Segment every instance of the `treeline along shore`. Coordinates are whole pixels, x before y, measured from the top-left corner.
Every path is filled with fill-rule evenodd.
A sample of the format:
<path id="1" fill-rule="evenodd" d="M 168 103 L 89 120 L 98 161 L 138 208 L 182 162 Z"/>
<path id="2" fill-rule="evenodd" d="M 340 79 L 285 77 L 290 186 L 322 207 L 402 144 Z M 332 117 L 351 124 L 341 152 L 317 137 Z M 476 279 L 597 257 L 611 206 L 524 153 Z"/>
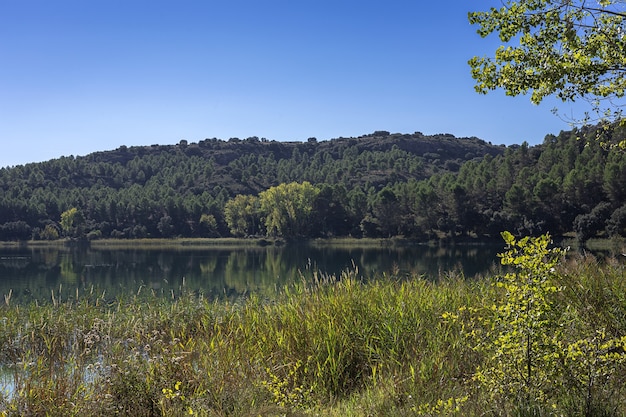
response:
<path id="1" fill-rule="evenodd" d="M 94 239 L 111 238 L 232 237 L 311 238 L 340 236 L 383 238 L 398 236 L 419 240 L 472 237 L 497 237 L 499 232 L 507 229 L 523 235 L 549 232 L 556 236 L 574 232 L 583 241 L 595 236 L 626 236 L 626 153 L 618 145 L 625 137 L 625 128 L 602 124 L 546 136 L 541 145 L 496 146 L 476 138 L 457 138 L 451 135 L 396 134 L 380 131 L 358 137 L 319 141 L 312 137 L 306 142 L 279 142 L 256 138 L 207 139 L 193 144 L 182 139 L 178 145 L 129 147 L 77 157 L 72 156 L 0 169 L 0 240 L 54 240 L 59 238 Z"/>

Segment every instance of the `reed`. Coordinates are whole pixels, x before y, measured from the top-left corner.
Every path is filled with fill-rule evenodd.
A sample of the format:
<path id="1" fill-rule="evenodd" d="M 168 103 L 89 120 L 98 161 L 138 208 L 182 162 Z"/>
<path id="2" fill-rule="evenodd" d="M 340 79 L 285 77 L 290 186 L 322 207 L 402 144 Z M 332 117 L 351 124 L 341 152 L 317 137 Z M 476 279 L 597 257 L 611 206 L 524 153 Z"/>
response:
<path id="1" fill-rule="evenodd" d="M 0 309 L 0 361 L 5 389 L 0 399 L 0 415 L 155 416 L 163 415 L 238 416 L 317 415 L 321 416 L 506 415 L 507 409 L 494 410 L 488 395 L 472 382 L 472 376 L 486 358 L 466 341 L 460 323 L 442 319 L 443 314 L 467 306 L 478 306 L 502 296 L 488 278 L 471 280 L 451 273 L 435 281 L 419 276 L 386 275 L 363 282 L 355 269 L 333 278 L 314 273 L 314 278 L 282 289 L 271 299 L 252 294 L 239 300 L 212 300 L 182 287 L 172 293 L 142 290 L 113 299 L 95 290 L 57 292 L 47 300 L 19 304 L 8 295 Z M 563 264 L 561 301 L 571 310 L 572 325 L 581 334 L 600 327 L 615 336 L 626 334 L 626 295 L 622 265 L 617 261 L 600 266 L 591 259 L 578 258 Z M 623 370 L 619 370 L 600 388 L 614 397 L 605 415 L 624 415 Z M 584 410 L 585 395 L 563 382 L 562 389 L 553 396 L 571 405 L 570 410 Z"/>

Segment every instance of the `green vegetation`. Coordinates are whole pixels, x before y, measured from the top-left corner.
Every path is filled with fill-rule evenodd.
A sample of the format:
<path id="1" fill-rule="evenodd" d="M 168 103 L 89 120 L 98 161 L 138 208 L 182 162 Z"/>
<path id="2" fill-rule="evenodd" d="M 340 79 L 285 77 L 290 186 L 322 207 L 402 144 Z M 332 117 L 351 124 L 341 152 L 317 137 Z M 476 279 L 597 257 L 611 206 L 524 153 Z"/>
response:
<path id="1" fill-rule="evenodd" d="M 614 386 L 616 373 L 623 372 L 626 361 L 626 336 L 621 332 L 607 331 L 604 323 L 595 322 L 596 327 L 581 326 L 581 312 L 572 309 L 572 301 L 562 295 L 569 286 L 582 284 L 572 282 L 569 276 L 564 277 L 557 267 L 565 252 L 560 248 L 548 248 L 550 241 L 547 235 L 517 240 L 507 231 L 502 234 L 509 250 L 501 255 L 502 264 L 514 266 L 513 271 L 506 273 L 493 283 L 501 295 L 485 306 L 463 306 L 457 314 L 445 313 L 444 317 L 460 324 L 475 350 L 484 357 L 484 361 L 476 370 L 473 379 L 484 394 L 489 395 L 499 415 L 620 415 L 617 411 L 621 400 L 616 401 L 618 386 Z M 563 389 L 569 390 L 571 396 L 563 397 Z"/>
<path id="2" fill-rule="evenodd" d="M 243 140 L 233 138 L 227 141 L 212 139 L 174 146 L 122 147 L 114 151 L 96 153 L 83 157 L 65 157 L 41 163 L 0 169 L 0 240 L 53 239 L 64 236 L 89 239 L 114 238 L 225 237 L 265 234 L 269 211 L 260 219 L 260 208 L 237 205 L 235 198 L 256 197 L 272 188 L 289 184 L 309 182 L 321 191 L 314 203 L 317 235 L 361 235 L 359 224 L 367 210 L 367 195 L 373 200 L 376 193 L 385 186 L 410 179 L 424 180 L 434 173 L 457 170 L 464 160 L 503 153 L 503 148 L 490 145 L 476 138 L 455 139 L 452 135 L 392 134 L 383 131 L 357 138 L 340 138 L 329 141 L 277 142 L 254 137 Z M 63 213 L 69 214 L 73 208 L 82 215 L 81 222 L 70 229 L 61 223 Z M 279 226 L 285 220 L 281 217 L 269 221 Z M 273 225 L 269 234 L 278 232 Z"/>
<path id="3" fill-rule="evenodd" d="M 519 239 L 505 231 L 506 252 L 502 253 L 503 274 L 470 281 L 449 275 L 435 281 L 387 274 L 363 283 L 355 270 L 338 277 L 314 274 L 312 281 L 289 287 L 270 300 L 254 294 L 237 301 L 212 301 L 183 288 L 163 294 L 140 287 L 135 295 L 112 299 L 95 292 L 71 295 L 52 291 L 50 299 L 19 306 L 5 293 L 0 324 L 0 368 L 8 389 L 0 396 L 0 415 L 153 416 L 207 415 L 426 416 L 626 416 L 626 285 L 623 265 L 613 259 L 601 264 L 588 257 L 564 261 L 562 250 L 551 248 L 549 235 Z M 69 239 L 264 236 L 287 238 L 342 236 L 415 238 L 493 236 L 514 226 L 516 234 L 575 233 L 581 242 L 597 236 L 626 236 L 626 153 L 619 149 L 626 136 L 624 124 L 603 124 L 547 136 L 541 146 L 494 147 L 474 138 L 376 133 L 368 136 L 319 143 L 314 138 L 303 144 L 270 142 L 256 138 L 206 141 L 169 147 L 140 147 L 0 169 L 0 240 L 44 240 Z M 496 32 L 504 43 L 519 39 L 520 47 L 501 46 L 494 57 L 470 60 L 479 93 L 503 87 L 510 96 L 531 92 L 534 103 L 553 93 L 562 99 L 591 98 L 598 112 L 603 99 L 624 97 L 624 43 L 622 2 L 605 0 L 597 2 L 506 1 L 503 8 L 469 14 L 483 36 Z M 610 106 L 604 116 L 620 117 L 620 112 Z"/>
<path id="4" fill-rule="evenodd" d="M 319 190 L 306 181 L 301 184 L 295 182 L 272 187 L 267 190 L 260 193 L 259 197 L 261 212 L 264 213 L 265 223 L 265 228 L 269 236 L 280 236 L 289 238 L 303 236 L 309 236 L 311 233 L 311 222 L 313 205 L 319 192 Z"/>
<path id="5" fill-rule="evenodd" d="M 474 138 L 455 138 L 450 135 L 424 136 L 420 134 L 406 135 L 378 132 L 361 138 L 337 139 L 325 142 L 281 143 L 255 139 L 222 141 L 210 140 L 185 145 L 126 148 L 79 157 L 69 157 L 36 164 L 0 169 L 0 240 L 28 240 L 132 238 L 246 237 L 309 238 L 346 237 L 386 238 L 399 236 L 416 240 L 451 238 L 497 237 L 503 229 L 523 235 L 536 235 L 548 232 L 555 236 L 575 233 L 582 242 L 593 237 L 626 236 L 626 153 L 609 145 L 621 142 L 626 136 L 626 127 L 604 125 L 548 135 L 542 145 L 497 147 Z"/>
<path id="6" fill-rule="evenodd" d="M 0 400 L 0 413 L 7 415 L 201 415 L 216 416 L 299 415 L 340 416 L 457 415 L 524 415 L 617 416 L 626 413 L 623 385 L 625 380 L 626 288 L 623 265 L 613 262 L 600 265 L 592 258 L 561 259 L 557 250 L 547 248 L 548 237 L 517 240 L 505 233 L 509 250 L 502 255 L 503 263 L 519 267 L 496 278 L 471 281 L 447 275 L 435 282 L 416 277 L 383 276 L 363 284 L 355 271 L 344 273 L 339 280 L 317 274 L 312 281 L 284 289 L 272 301 L 253 296 L 235 302 L 210 300 L 184 290 L 161 295 L 141 288 L 136 294 L 114 300 L 93 292 L 69 296 L 54 292 L 49 301 L 16 306 L 6 294 L 0 328 L 2 369 L 11 388 Z"/>
<path id="7" fill-rule="evenodd" d="M 505 240 L 510 249 L 500 257 L 503 265 L 512 265 L 517 269 L 506 274 L 496 283 L 506 294 L 506 302 L 487 307 L 488 311 L 482 314 L 478 312 L 480 326 L 486 329 L 485 334 L 480 335 L 477 349 L 487 355 L 486 364 L 474 376 L 493 396 L 496 401 L 501 398 L 513 398 L 516 406 L 527 409 L 549 402 L 552 381 L 562 380 L 558 363 L 561 359 L 565 335 L 553 295 L 559 291 L 555 268 L 563 253 L 560 248 L 548 249 L 549 237 L 545 235 L 535 239 L 524 238 L 518 241 L 509 233 L 503 233 Z"/>
<path id="8" fill-rule="evenodd" d="M 626 62 L 624 52 L 626 48 L 626 37 L 624 33 L 624 19 L 626 15 L 623 0 L 601 0 L 596 2 L 552 0 L 530 0 L 512 1 L 502 1 L 502 7 L 468 14 L 470 22 L 479 26 L 478 33 L 484 37 L 494 33 L 498 35 L 503 44 L 496 49 L 493 58 L 475 57 L 469 61 L 478 92 L 484 93 L 502 87 L 508 95 L 531 94 L 532 103 L 540 103 L 546 96 L 555 95 L 563 101 L 573 101 L 579 97 L 591 101 L 594 109 L 601 118 L 612 117 L 619 119 L 621 115 L 617 100 L 623 98 L 626 87 Z"/>

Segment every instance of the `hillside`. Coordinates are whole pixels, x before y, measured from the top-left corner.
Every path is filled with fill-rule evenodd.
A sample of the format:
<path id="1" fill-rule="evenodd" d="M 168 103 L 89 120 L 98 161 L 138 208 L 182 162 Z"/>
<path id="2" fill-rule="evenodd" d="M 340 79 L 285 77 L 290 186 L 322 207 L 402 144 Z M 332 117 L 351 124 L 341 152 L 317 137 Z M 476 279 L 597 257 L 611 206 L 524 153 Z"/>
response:
<path id="1" fill-rule="evenodd" d="M 94 176 L 84 169 L 75 181 L 68 181 L 70 186 L 91 186 L 99 179 L 105 180 L 107 185 L 116 188 L 136 183 L 143 186 L 155 175 L 162 182 L 163 168 L 175 166 L 181 175 L 196 174 L 194 181 L 197 185 L 225 188 L 231 196 L 238 194 L 254 194 L 277 184 L 293 181 L 308 181 L 314 183 L 342 183 L 353 186 L 359 185 L 364 187 L 386 185 L 392 176 L 402 179 L 424 179 L 439 171 L 456 171 L 463 162 L 489 154 L 494 156 L 503 152 L 503 147 L 495 147 L 476 138 L 457 138 L 448 134 L 425 136 L 420 133 L 409 135 L 381 132 L 354 138 L 341 138 L 318 142 L 315 138 L 310 138 L 306 143 L 270 141 L 253 137 L 242 140 L 234 137 L 226 141 L 213 138 L 194 143 L 181 142 L 177 145 L 138 147 L 121 147 L 114 151 L 92 153 L 83 159 L 91 166 L 104 164 L 113 166 L 119 173 Z M 197 165 L 210 175 L 190 171 L 180 163 Z"/>
<path id="2" fill-rule="evenodd" d="M 220 140 L 216 139 L 166 146 L 121 147 L 113 151 L 99 152 L 82 157 L 67 157 L 0 170 L 0 240 L 74 238 L 204 237 L 266 235 L 294 238 L 341 236 L 370 237 L 403 236 L 420 240 L 445 237 L 494 236 L 504 229 L 523 234 L 575 232 L 582 241 L 594 236 L 626 236 L 626 153 L 617 144 L 626 137 L 626 128 L 604 126 L 579 129 L 546 136 L 542 145 L 494 146 L 476 138 L 456 138 L 452 135 L 394 134 L 381 131 L 365 136 L 319 141 L 312 137 L 306 142 L 279 142 L 256 138 Z"/>
<path id="3" fill-rule="evenodd" d="M 253 137 L 243 140 L 232 138 L 228 140 L 208 139 L 195 143 L 181 141 L 178 145 L 162 146 L 121 147 L 112 151 L 98 152 L 82 157 L 67 157 L 0 170 L 0 227 L 0 237 L 4 239 L 26 238 L 32 235 L 36 238 L 50 238 L 42 234 L 48 224 L 59 230 L 60 214 L 72 207 L 77 207 L 85 218 L 85 233 L 99 231 L 98 236 L 130 237 L 163 236 L 158 227 L 158 221 L 164 217 L 172 218 L 173 234 L 185 236 L 219 236 L 230 235 L 222 215 L 225 202 L 239 194 L 256 194 L 273 186 L 294 181 L 302 181 L 374 192 L 389 184 L 424 179 L 438 172 L 455 172 L 467 160 L 502 154 L 505 150 L 475 138 L 456 138 L 451 135 L 393 134 L 383 131 L 354 138 L 341 138 L 320 142 L 313 138 L 305 142 L 279 142 Z M 198 223 L 202 214 L 212 215 L 217 223 L 208 230 Z"/>

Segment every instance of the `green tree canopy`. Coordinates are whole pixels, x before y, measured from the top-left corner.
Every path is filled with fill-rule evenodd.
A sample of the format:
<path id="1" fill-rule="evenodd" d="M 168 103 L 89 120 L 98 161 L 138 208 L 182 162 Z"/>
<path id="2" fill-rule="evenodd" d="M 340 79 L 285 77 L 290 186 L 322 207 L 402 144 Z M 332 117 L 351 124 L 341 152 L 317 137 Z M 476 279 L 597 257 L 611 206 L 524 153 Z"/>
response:
<path id="1" fill-rule="evenodd" d="M 261 213 L 260 201 L 257 196 L 249 195 L 237 195 L 226 203 L 224 209 L 224 217 L 231 233 L 236 236 L 254 235 L 260 233 Z"/>
<path id="2" fill-rule="evenodd" d="M 501 8 L 469 13 L 469 22 L 479 26 L 477 32 L 483 37 L 496 33 L 503 43 L 492 57 L 474 57 L 469 61 L 477 91 L 483 94 L 502 87 L 508 96 L 531 93 L 531 101 L 537 105 L 547 96 L 554 95 L 564 101 L 573 101 L 579 98 L 590 100 L 595 111 L 603 117 L 620 117 L 618 99 L 623 98 L 626 88 L 626 23 L 626 2 L 622 0 L 529 0 L 515 1 L 505 0 Z"/>
<path id="3" fill-rule="evenodd" d="M 85 220 L 83 215 L 81 211 L 74 207 L 72 207 L 61 214 L 61 218 L 60 223 L 63 230 L 67 236 L 72 237 L 77 237 L 82 235 L 82 230 Z"/>
<path id="4" fill-rule="evenodd" d="M 287 237 L 305 236 L 309 231 L 312 210 L 314 202 L 320 190 L 305 180 L 303 183 L 294 182 L 286 184 L 281 184 L 264 191 L 259 194 L 261 210 L 265 215 L 265 222 L 268 235 Z"/>

